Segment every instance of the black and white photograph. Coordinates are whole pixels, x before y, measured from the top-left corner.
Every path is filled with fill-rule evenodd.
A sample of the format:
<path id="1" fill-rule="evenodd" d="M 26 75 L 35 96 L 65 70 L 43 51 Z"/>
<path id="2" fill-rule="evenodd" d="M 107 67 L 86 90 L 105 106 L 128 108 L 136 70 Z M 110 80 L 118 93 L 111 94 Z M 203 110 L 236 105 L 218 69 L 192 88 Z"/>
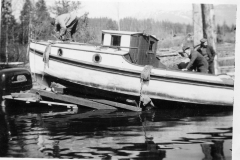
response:
<path id="1" fill-rule="evenodd" d="M 240 128 L 238 124 L 240 113 L 239 103 L 237 99 L 240 91 L 239 78 L 240 68 L 238 62 L 240 49 L 238 36 L 240 11 L 236 11 L 239 4 L 238 0 L 184 0 L 180 1 L 174 0 L 165 1 L 160 0 L 28 0 L 1 0 L 0 37 L 0 158 L 80 159 L 100 159 L 107 160 L 130 159 L 153 160 L 236 160 L 240 157 Z"/>

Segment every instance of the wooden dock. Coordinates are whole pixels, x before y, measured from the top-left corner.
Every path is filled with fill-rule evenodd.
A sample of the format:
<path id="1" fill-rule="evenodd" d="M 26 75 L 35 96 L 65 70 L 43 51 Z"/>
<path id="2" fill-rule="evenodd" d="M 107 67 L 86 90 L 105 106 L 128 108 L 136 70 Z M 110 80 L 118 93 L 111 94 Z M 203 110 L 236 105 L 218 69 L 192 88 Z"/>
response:
<path id="1" fill-rule="evenodd" d="M 25 101 L 27 103 L 37 103 L 46 104 L 50 106 L 54 105 L 59 106 L 66 106 L 68 108 L 76 108 L 77 106 L 76 104 L 60 103 L 49 101 L 38 101 L 32 98 L 15 98 L 11 95 L 4 95 L 6 96 L 2 96 L 3 100 L 12 100 Z"/>
<path id="2" fill-rule="evenodd" d="M 77 97 L 69 95 L 62 94 L 58 94 L 50 91 L 45 91 L 47 90 L 33 88 L 30 92 L 33 93 L 38 93 L 41 97 L 45 97 L 60 101 L 67 102 L 69 103 L 91 108 L 101 110 L 105 110 L 114 109 L 112 110 L 119 108 L 132 111 L 142 111 L 142 108 L 125 104 L 111 101 L 103 99 L 92 99 Z"/>

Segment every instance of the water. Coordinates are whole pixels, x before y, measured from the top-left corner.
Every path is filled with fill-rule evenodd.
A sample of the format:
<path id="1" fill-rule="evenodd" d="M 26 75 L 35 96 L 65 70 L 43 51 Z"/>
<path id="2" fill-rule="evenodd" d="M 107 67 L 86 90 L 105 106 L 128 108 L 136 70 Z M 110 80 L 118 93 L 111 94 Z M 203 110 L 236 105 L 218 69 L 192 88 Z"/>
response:
<path id="1" fill-rule="evenodd" d="M 227 160 L 231 159 L 232 133 L 232 125 L 233 113 L 232 109 L 210 108 L 203 108 L 197 107 L 191 108 L 177 107 L 169 109 L 163 108 L 138 113 L 134 112 L 107 110 L 70 109 L 60 108 L 56 108 L 45 106 L 35 106 L 31 105 L 15 103 L 3 108 L 0 114 L 0 157 L 15 157 L 38 158 L 69 158 L 90 159 L 145 159 L 184 160 Z"/>

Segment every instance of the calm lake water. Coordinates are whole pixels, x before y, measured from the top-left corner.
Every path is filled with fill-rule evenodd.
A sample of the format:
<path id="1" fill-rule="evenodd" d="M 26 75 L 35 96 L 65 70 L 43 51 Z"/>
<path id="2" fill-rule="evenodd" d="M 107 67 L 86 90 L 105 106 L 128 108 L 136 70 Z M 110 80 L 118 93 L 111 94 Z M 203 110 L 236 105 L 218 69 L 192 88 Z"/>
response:
<path id="1" fill-rule="evenodd" d="M 0 157 L 15 157 L 38 158 L 58 158 L 99 159 L 136 159 L 193 160 L 231 160 L 232 136 L 232 127 L 233 113 L 232 109 L 208 107 L 204 108 L 198 107 L 191 108 L 181 107 L 172 107 L 168 109 L 161 107 L 153 110 L 141 112 L 135 112 L 110 110 L 71 109 L 43 106 L 36 106 L 23 103 L 13 103 L 5 107 L 1 107 L 0 116 Z"/>

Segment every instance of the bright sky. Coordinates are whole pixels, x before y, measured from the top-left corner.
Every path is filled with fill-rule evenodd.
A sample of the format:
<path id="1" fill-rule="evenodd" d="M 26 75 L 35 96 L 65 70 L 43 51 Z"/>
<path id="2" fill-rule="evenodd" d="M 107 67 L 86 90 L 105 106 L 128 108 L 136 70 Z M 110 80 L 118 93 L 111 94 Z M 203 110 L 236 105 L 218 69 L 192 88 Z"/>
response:
<path id="1" fill-rule="evenodd" d="M 89 12 L 89 17 L 108 17 L 117 20 L 119 15 L 119 18 L 129 17 L 130 16 L 135 15 L 140 12 L 144 12 L 148 13 L 150 11 L 154 11 L 158 10 L 165 11 L 190 11 L 192 8 L 192 3 L 207 3 L 230 4 L 237 4 L 237 0 L 80 0 L 82 3 L 82 7 L 79 11 L 79 14 L 82 14 L 86 12 Z M 19 15 L 23 5 L 24 1 L 25 0 L 12 0 L 13 10 L 13 14 L 17 16 Z M 49 6 L 53 4 L 55 0 L 45 0 L 48 7 Z M 31 0 L 36 2 L 38 0 Z"/>
<path id="2" fill-rule="evenodd" d="M 123 1 L 119 2 L 115 1 L 82 1 L 82 6 L 83 6 L 82 10 L 86 12 L 89 12 L 89 16 L 92 17 L 100 17 L 98 16 L 105 17 L 103 16 L 114 18 L 112 19 L 117 19 L 119 15 L 119 18 L 122 18 L 131 16 L 139 12 L 147 12 L 155 10 L 161 10 L 165 11 L 176 10 L 191 10 L 192 4 L 186 3 L 187 4 L 180 3 L 176 4 L 175 2 L 174 6 L 172 3 L 160 3 L 156 1 L 150 1 L 143 0 L 145 1 L 138 0 L 140 1 Z M 118 13 L 119 10 L 119 14 Z"/>

